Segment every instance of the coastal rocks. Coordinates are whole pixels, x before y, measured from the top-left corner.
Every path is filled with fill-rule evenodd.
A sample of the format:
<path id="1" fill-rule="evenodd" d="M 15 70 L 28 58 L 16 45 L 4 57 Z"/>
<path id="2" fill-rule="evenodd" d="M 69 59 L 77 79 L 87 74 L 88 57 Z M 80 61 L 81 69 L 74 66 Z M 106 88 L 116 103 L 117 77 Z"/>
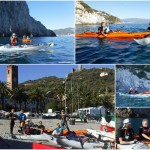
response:
<path id="1" fill-rule="evenodd" d="M 82 1 L 76 1 L 76 24 L 80 24 L 78 25 L 85 24 L 100 24 L 101 22 L 105 22 L 107 21 L 111 23 L 117 23 L 122 21 L 118 18 L 114 16 L 110 15 L 107 13 L 102 11 L 98 11 L 93 9 L 85 3 Z"/>
<path id="2" fill-rule="evenodd" d="M 127 118 L 133 117 L 137 117 L 137 115 L 132 108 L 118 108 L 116 111 L 116 117 Z"/>
<path id="3" fill-rule="evenodd" d="M 46 28 L 41 22 L 37 21 L 33 18 L 31 17 L 29 13 L 29 9 L 27 3 L 24 1 L 1 1 L 0 4 L 0 34 L 4 34 L 5 36 L 9 36 L 10 34 L 14 32 L 17 33 L 18 36 L 21 36 L 25 34 L 28 35 L 32 34 L 34 36 L 56 36 L 54 32 L 51 30 L 46 29 Z"/>
<path id="4" fill-rule="evenodd" d="M 117 69 L 116 78 L 116 86 L 117 92 L 121 92 L 125 93 L 128 92 L 131 87 L 139 92 L 142 92 L 149 91 L 150 87 L 150 83 L 148 79 L 146 78 L 141 77 L 141 78 L 132 72 L 128 69 L 124 69 L 120 68 L 122 69 Z M 136 72 L 138 72 L 141 70 L 135 69 Z M 144 73 L 148 75 L 150 73 L 146 72 Z"/>

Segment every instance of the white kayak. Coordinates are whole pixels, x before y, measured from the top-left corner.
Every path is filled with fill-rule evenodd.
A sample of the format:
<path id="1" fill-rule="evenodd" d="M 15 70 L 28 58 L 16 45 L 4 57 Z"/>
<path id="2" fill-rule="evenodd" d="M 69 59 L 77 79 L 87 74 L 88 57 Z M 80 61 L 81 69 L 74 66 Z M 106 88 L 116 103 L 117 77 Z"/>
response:
<path id="1" fill-rule="evenodd" d="M 44 134 L 37 135 L 33 135 L 19 134 L 18 134 L 14 136 L 18 139 L 25 140 L 32 140 L 35 141 L 33 140 L 37 141 L 35 140 L 42 141 L 50 141 L 48 140 L 50 137 L 50 135 L 43 133 Z"/>
<path id="2" fill-rule="evenodd" d="M 113 141 L 115 138 L 115 134 L 114 134 L 111 132 L 100 131 L 91 129 L 86 129 L 88 132 L 90 134 L 97 138 L 99 138 L 99 136 L 101 136 L 112 139 Z"/>
<path id="3" fill-rule="evenodd" d="M 42 48 L 46 48 L 48 45 L 43 44 L 39 45 L 24 45 L 12 46 L 8 44 L 6 45 L 0 46 L 0 52 L 5 52 L 20 51 L 26 51 L 37 50 Z"/>
<path id="4" fill-rule="evenodd" d="M 141 45 L 145 46 L 150 44 L 150 37 L 146 37 L 148 38 L 138 39 L 134 39 L 134 41 Z"/>
<path id="5" fill-rule="evenodd" d="M 118 94 L 121 96 L 132 98 L 149 98 L 150 96 L 150 94 L 129 94 L 125 93 L 127 94 L 121 93 Z"/>
<path id="6" fill-rule="evenodd" d="M 125 145 L 117 144 L 117 147 L 115 148 L 122 150 L 140 150 L 141 149 L 142 150 L 149 149 L 147 145 L 143 143 L 139 143 L 139 142 L 135 144 Z"/>
<path id="7" fill-rule="evenodd" d="M 74 140 L 70 140 L 65 137 L 56 137 L 52 136 L 54 137 L 49 138 L 49 142 L 54 143 L 52 144 L 60 145 L 62 147 L 69 147 L 75 149 L 93 149 L 102 148 L 104 145 L 104 143 L 100 142 L 83 142 L 83 143 L 79 141 Z"/>

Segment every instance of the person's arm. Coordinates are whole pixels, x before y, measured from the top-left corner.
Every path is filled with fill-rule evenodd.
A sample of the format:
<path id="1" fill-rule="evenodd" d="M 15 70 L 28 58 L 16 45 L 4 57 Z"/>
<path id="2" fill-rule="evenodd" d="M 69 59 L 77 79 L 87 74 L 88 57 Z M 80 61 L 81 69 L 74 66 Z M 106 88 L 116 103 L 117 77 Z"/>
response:
<path id="1" fill-rule="evenodd" d="M 120 137 L 119 140 L 120 144 L 123 145 L 127 145 L 134 144 L 135 143 L 134 139 L 133 141 L 124 141 L 122 137 Z"/>
<path id="2" fill-rule="evenodd" d="M 150 140 L 150 137 L 143 133 L 141 134 L 145 139 Z"/>

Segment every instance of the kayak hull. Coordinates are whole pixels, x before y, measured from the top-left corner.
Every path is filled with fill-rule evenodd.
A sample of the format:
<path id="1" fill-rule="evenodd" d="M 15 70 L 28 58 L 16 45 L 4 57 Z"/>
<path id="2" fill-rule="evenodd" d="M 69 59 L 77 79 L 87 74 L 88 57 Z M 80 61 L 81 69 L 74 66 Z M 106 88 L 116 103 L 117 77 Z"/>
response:
<path id="1" fill-rule="evenodd" d="M 150 96 L 150 94 L 129 94 L 119 93 L 119 96 L 129 97 L 130 98 L 149 98 Z"/>
<path id="2" fill-rule="evenodd" d="M 40 149 L 54 149 L 58 150 L 56 149 L 63 150 L 62 148 L 55 146 L 43 144 L 35 143 L 33 143 L 33 150 Z"/>
<path id="3" fill-rule="evenodd" d="M 148 38 L 138 39 L 134 39 L 134 41 L 141 45 L 145 46 L 150 44 L 150 37 L 146 37 Z"/>
<path id="4" fill-rule="evenodd" d="M 127 38 L 132 39 L 136 38 L 134 39 L 144 38 L 146 36 L 150 35 L 150 32 L 136 32 L 132 33 L 124 32 L 120 31 L 122 32 L 113 32 L 106 35 L 108 36 L 104 37 L 103 35 L 100 35 L 95 32 L 85 32 L 80 34 L 76 34 L 76 37 L 81 38 L 101 38 L 99 39 L 106 38 L 125 38 L 129 39 Z"/>

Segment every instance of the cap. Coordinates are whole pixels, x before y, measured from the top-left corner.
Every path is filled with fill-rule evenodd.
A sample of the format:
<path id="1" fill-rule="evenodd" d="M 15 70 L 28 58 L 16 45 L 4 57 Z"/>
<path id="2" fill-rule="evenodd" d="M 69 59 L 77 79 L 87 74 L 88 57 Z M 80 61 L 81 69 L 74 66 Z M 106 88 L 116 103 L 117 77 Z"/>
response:
<path id="1" fill-rule="evenodd" d="M 13 33 L 12 36 L 15 36 L 17 34 Z"/>
<path id="2" fill-rule="evenodd" d="M 123 124 L 127 124 L 131 122 L 130 121 L 129 119 L 125 119 L 123 122 Z"/>

